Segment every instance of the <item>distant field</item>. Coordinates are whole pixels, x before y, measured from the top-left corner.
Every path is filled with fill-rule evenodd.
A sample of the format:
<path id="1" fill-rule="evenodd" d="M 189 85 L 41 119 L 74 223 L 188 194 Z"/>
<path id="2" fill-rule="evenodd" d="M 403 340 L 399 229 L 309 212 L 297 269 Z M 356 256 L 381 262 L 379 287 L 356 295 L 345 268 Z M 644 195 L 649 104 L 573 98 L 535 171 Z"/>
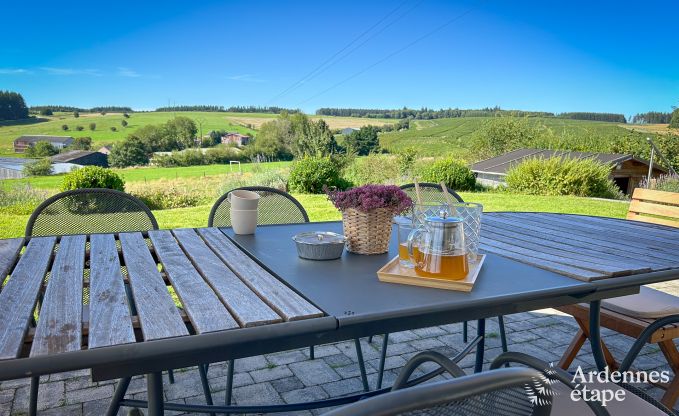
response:
<path id="1" fill-rule="evenodd" d="M 199 128 L 202 120 L 202 131 L 205 135 L 211 130 L 223 130 L 239 132 L 245 134 L 253 134 L 254 130 L 246 125 L 251 125 L 255 130 L 265 122 L 278 116 L 273 114 L 215 112 L 139 112 L 130 114 L 130 118 L 125 119 L 129 124 L 123 128 L 120 123 L 124 118 L 122 113 L 108 113 L 103 116 L 98 113 L 81 113 L 79 118 L 74 118 L 72 113 L 57 113 L 53 116 L 39 118 L 49 120 L 32 123 L 24 122 L 20 124 L 8 125 L 0 122 L 0 156 L 22 156 L 13 152 L 13 140 L 22 135 L 40 134 L 47 135 L 60 135 L 76 137 L 91 137 L 95 147 L 120 141 L 142 126 L 150 124 L 162 124 L 175 116 L 184 116 L 193 119 Z M 332 129 L 349 127 L 360 127 L 368 124 L 379 125 L 396 122 L 393 120 L 323 116 L 326 121 Z M 88 125 L 92 122 L 96 123 L 96 131 L 90 131 Z M 65 123 L 70 129 L 65 131 L 61 128 Z M 85 129 L 81 131 L 75 130 L 77 126 L 81 126 Z M 309 116 L 314 119 L 322 118 L 319 116 Z M 116 127 L 116 132 L 111 131 L 110 127 Z"/>
<path id="2" fill-rule="evenodd" d="M 361 118 L 349 117 L 320 116 L 308 116 L 314 120 L 324 119 L 331 129 L 341 129 L 349 127 L 358 128 L 368 125 L 374 125 L 378 126 L 386 124 L 393 124 L 397 120 L 389 119 Z M 257 129 L 263 124 L 273 117 L 273 115 L 261 114 L 246 114 L 242 115 L 226 117 L 230 122 L 244 126 L 250 125 Z"/>
<path id="3" fill-rule="evenodd" d="M 636 124 L 632 124 L 626 125 L 621 123 L 619 126 L 626 129 L 633 131 L 644 133 L 659 134 L 667 134 L 671 132 L 669 128 L 669 124 L 642 124 L 644 125 Z"/>
<path id="4" fill-rule="evenodd" d="M 464 118 L 437 119 L 433 120 L 416 120 L 412 122 L 409 130 L 404 131 L 380 134 L 380 145 L 390 151 L 396 151 L 411 146 L 416 147 L 422 155 L 433 156 L 449 153 L 454 153 L 460 156 L 465 157 L 469 139 L 474 132 L 482 127 L 491 118 L 485 117 L 468 117 Z M 540 128 L 550 129 L 558 136 L 581 138 L 588 141 L 603 141 L 614 136 L 629 133 L 627 129 L 616 123 L 574 120 L 555 118 L 530 118 L 531 122 L 536 123 Z"/>

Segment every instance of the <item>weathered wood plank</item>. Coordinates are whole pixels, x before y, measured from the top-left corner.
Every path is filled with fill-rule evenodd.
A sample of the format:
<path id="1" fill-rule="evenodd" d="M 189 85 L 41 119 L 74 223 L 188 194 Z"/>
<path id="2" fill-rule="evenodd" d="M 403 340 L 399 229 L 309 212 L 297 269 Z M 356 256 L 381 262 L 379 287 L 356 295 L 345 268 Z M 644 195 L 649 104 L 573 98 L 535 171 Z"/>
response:
<path id="1" fill-rule="evenodd" d="M 612 256 L 611 260 L 622 258 L 633 263 L 638 260 L 640 256 L 637 256 L 632 253 L 621 252 L 619 248 L 611 248 L 594 245 L 586 241 L 580 241 L 542 229 L 538 227 L 532 227 L 526 228 L 513 226 L 486 217 L 484 227 L 489 227 L 496 232 L 500 232 L 515 236 L 513 235 L 531 236 L 547 242 L 563 244 L 568 244 L 577 250 L 598 256 L 602 254 Z M 666 260 L 659 260 L 648 257 L 644 257 L 644 266 L 650 267 L 654 270 L 665 270 L 671 268 L 673 263 Z"/>
<path id="2" fill-rule="evenodd" d="M 159 271 L 146 243 L 141 233 L 122 233 L 118 236 L 122 246 L 123 256 L 128 273 L 131 288 L 143 335 L 145 340 L 150 340 L 188 335 L 188 331 Z"/>
<path id="3" fill-rule="evenodd" d="M 550 271 L 568 276 L 583 281 L 592 281 L 608 277 L 600 273 L 595 272 L 588 270 L 582 269 L 564 264 L 529 256 L 524 255 L 501 249 L 483 243 L 479 245 L 484 252 L 500 255 L 527 264 Z"/>
<path id="4" fill-rule="evenodd" d="M 537 214 L 529 217 L 542 219 L 555 223 L 562 224 L 570 229 L 579 230 L 590 232 L 602 233 L 607 236 L 613 241 L 622 238 L 629 243 L 638 245 L 642 243 L 647 246 L 672 251 L 679 250 L 679 230 L 674 236 L 658 235 L 652 232 L 642 232 L 637 228 L 632 228 L 624 227 L 625 222 L 612 220 L 595 222 L 579 221 L 577 217 L 564 216 L 558 215 Z M 520 214 L 519 217 L 526 218 L 526 214 Z"/>
<path id="5" fill-rule="evenodd" d="M 557 252 L 561 253 L 563 257 L 567 257 L 596 262 L 605 266 L 609 266 L 616 270 L 620 270 L 621 266 L 633 273 L 638 273 L 647 272 L 652 269 L 648 263 L 644 264 L 634 260 L 600 251 L 592 252 L 585 251 L 580 247 L 565 242 L 557 241 L 551 241 L 544 238 L 540 238 L 532 234 L 526 234 L 497 227 L 482 227 L 481 234 L 482 240 L 486 237 L 507 243 L 520 245 L 523 247 L 535 250 L 541 250 L 546 253 Z"/>
<path id="6" fill-rule="evenodd" d="M 647 223 L 664 225 L 674 227 L 679 227 L 679 221 L 677 221 L 666 219 L 642 215 L 635 213 L 628 213 L 628 219 L 635 221 Z"/>
<path id="7" fill-rule="evenodd" d="M 665 257 L 664 253 L 650 252 L 642 247 L 622 247 L 618 244 L 592 236 L 584 236 L 575 233 L 571 233 L 564 229 L 560 229 L 541 224 L 533 224 L 527 221 L 521 221 L 517 218 L 513 218 L 497 215 L 484 217 L 484 222 L 518 232 L 525 232 L 532 233 L 542 238 L 555 239 L 558 241 L 567 241 L 569 244 L 578 245 L 583 248 L 594 252 L 606 250 L 618 255 L 634 259 L 644 255 L 650 263 L 671 267 L 677 263 Z"/>
<path id="8" fill-rule="evenodd" d="M 7 276 L 10 270 L 15 263 L 23 245 L 24 239 L 22 238 L 17 238 L 13 239 L 8 239 L 0 240 L 0 286 Z"/>
<path id="9" fill-rule="evenodd" d="M 109 234 L 95 234 L 90 237 L 90 291 L 88 349 L 135 342 L 131 313 L 128 303 L 114 235 Z"/>
<path id="10" fill-rule="evenodd" d="M 320 316 L 324 313 L 310 303 L 265 270 L 233 244 L 218 228 L 205 228 L 197 230 L 212 249 L 234 272 L 238 277 L 266 303 L 287 321 L 304 319 Z"/>
<path id="11" fill-rule="evenodd" d="M 633 194 L 632 198 L 635 200 L 643 200 L 656 202 L 675 205 L 679 205 L 679 193 L 662 191 L 648 189 L 642 188 L 635 188 Z"/>
<path id="12" fill-rule="evenodd" d="M 663 205 L 649 202 L 645 202 L 636 200 L 632 200 L 628 211 L 641 214 L 654 215 L 665 217 L 670 217 L 667 219 L 674 219 L 679 222 L 679 206 Z"/>
<path id="13" fill-rule="evenodd" d="M 240 327 L 211 288 L 197 271 L 181 249 L 170 231 L 166 230 L 149 231 L 149 236 L 166 273 L 176 292 L 197 334 L 236 328 Z"/>
<path id="14" fill-rule="evenodd" d="M 620 276 L 642 271 L 650 271 L 650 268 L 642 268 L 630 267 L 623 264 L 612 265 L 600 259 L 583 254 L 582 255 L 564 250 L 553 249 L 548 246 L 537 243 L 528 242 L 520 239 L 508 237 L 488 231 L 484 231 L 481 241 L 487 244 L 521 254 L 526 254 L 560 263 L 567 264 L 581 268 L 599 272 L 611 276 Z"/>
<path id="15" fill-rule="evenodd" d="M 82 338 L 83 279 L 86 237 L 85 235 L 62 236 L 54 261 L 43 299 L 36 330 L 31 349 L 30 356 L 36 356 L 80 350 Z"/>
<path id="16" fill-rule="evenodd" d="M 172 231 L 195 267 L 205 278 L 241 326 L 250 327 L 272 323 L 281 322 L 282 318 L 263 301 L 228 268 L 224 263 L 205 243 L 194 229 L 180 229 Z"/>
<path id="17" fill-rule="evenodd" d="M 675 239 L 677 238 L 677 230 L 654 224 L 643 224 L 638 222 L 626 220 L 601 217 L 580 216 L 570 215 L 562 215 L 565 217 L 583 222 L 584 223 L 590 223 L 621 228 L 631 231 L 641 232 L 645 234 L 653 235 L 659 237 Z"/>
<path id="18" fill-rule="evenodd" d="M 610 224 L 606 227 L 579 223 L 579 222 L 566 219 L 559 219 L 558 216 L 534 215 L 519 214 L 515 216 L 509 216 L 505 214 L 500 214 L 499 216 L 522 224 L 527 223 L 544 228 L 567 233 L 571 236 L 578 236 L 586 238 L 594 242 L 604 241 L 625 250 L 634 250 L 639 253 L 649 253 L 658 255 L 664 258 L 671 258 L 679 262 L 679 246 L 675 246 L 669 241 L 665 239 L 652 237 L 647 238 L 639 233 L 631 233 L 619 230 Z"/>
<path id="19" fill-rule="evenodd" d="M 50 261 L 56 238 L 52 237 L 32 238 L 24 253 L 20 258 L 12 273 L 8 282 L 4 289 L 0 294 L 0 344 L 0 360 L 16 358 L 18 355 L 35 306 L 42 283 Z"/>

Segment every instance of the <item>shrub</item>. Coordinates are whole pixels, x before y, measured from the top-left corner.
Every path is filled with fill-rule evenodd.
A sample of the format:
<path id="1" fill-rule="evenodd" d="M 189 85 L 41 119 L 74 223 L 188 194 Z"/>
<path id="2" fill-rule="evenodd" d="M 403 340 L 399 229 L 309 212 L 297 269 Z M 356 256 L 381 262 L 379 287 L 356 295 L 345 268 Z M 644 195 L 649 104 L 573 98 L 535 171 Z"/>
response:
<path id="1" fill-rule="evenodd" d="M 80 116 L 78 111 L 74 111 L 73 113 L 73 117 L 75 118 L 79 118 L 79 116 Z"/>
<path id="2" fill-rule="evenodd" d="M 23 173 L 29 176 L 47 176 L 52 174 L 53 170 L 51 162 L 48 158 L 44 158 L 33 162 L 25 164 L 23 168 Z"/>
<path id="3" fill-rule="evenodd" d="M 400 176 L 399 171 L 398 159 L 393 156 L 382 154 L 372 154 L 368 156 L 354 159 L 352 163 L 346 168 L 344 177 L 355 185 L 359 186 L 369 184 L 394 184 Z"/>
<path id="4" fill-rule="evenodd" d="M 130 116 L 126 111 L 124 114 L 123 112 L 123 117 L 126 118 L 130 118 Z"/>
<path id="5" fill-rule="evenodd" d="M 117 130 L 118 129 L 114 126 L 111 126 L 110 129 L 112 132 L 116 132 Z"/>
<path id="6" fill-rule="evenodd" d="M 121 125 L 122 127 L 126 127 L 128 124 L 128 122 L 127 121 L 123 119 L 122 121 L 121 119 Z"/>
<path id="7" fill-rule="evenodd" d="M 28 147 L 25 152 L 27 157 L 45 157 L 55 155 L 59 152 L 50 142 L 44 141 L 39 141 L 32 146 Z"/>
<path id="8" fill-rule="evenodd" d="M 400 175 L 406 177 L 410 177 L 414 176 L 413 173 L 414 166 L 417 159 L 417 149 L 414 147 L 407 147 L 399 152 L 397 156 L 398 167 Z"/>
<path id="9" fill-rule="evenodd" d="M 610 166 L 588 159 L 560 158 L 539 159 L 535 158 L 523 162 L 508 171 L 506 178 L 507 186 L 510 191 L 536 195 L 571 195 L 585 197 L 621 198 L 622 194 L 615 184 L 609 178 Z"/>
<path id="10" fill-rule="evenodd" d="M 133 136 L 130 136 L 121 143 L 114 146 L 109 155 L 109 164 L 114 167 L 125 167 L 139 165 L 145 165 L 149 163 L 148 151 L 145 144 L 139 139 Z"/>
<path id="11" fill-rule="evenodd" d="M 672 114 L 672 117 L 669 124 L 669 128 L 674 128 L 679 129 L 679 108 L 678 108 L 674 110 Z"/>
<path id="12" fill-rule="evenodd" d="M 96 166 L 86 166 L 69 173 L 64 177 L 61 190 L 64 191 L 85 188 L 103 188 L 124 191 L 124 182 L 122 178 L 112 170 Z"/>
<path id="13" fill-rule="evenodd" d="M 288 184 L 291 191 L 296 192 L 318 194 L 322 193 L 325 186 L 332 188 L 334 187 L 344 189 L 348 187 L 348 183 L 341 177 L 340 170 L 337 165 L 328 157 L 305 157 L 296 161 L 292 165 Z"/>
<path id="14" fill-rule="evenodd" d="M 52 116 L 53 114 L 52 110 L 48 108 L 44 108 L 46 109 L 41 109 L 39 113 L 44 116 Z"/>
<path id="15" fill-rule="evenodd" d="M 88 124 L 90 125 L 88 126 L 91 131 L 95 131 L 96 129 L 96 123 L 93 122 Z"/>
<path id="16" fill-rule="evenodd" d="M 662 175 L 656 179 L 652 179 L 650 188 L 661 191 L 672 192 L 679 193 L 679 176 L 675 175 L 667 174 L 669 175 Z M 645 188 L 649 187 L 647 182 L 644 180 L 640 183 L 639 187 Z"/>
<path id="17" fill-rule="evenodd" d="M 69 126 L 65 124 L 64 124 L 61 126 L 62 130 L 66 131 L 69 130 Z"/>
<path id="18" fill-rule="evenodd" d="M 84 129 L 84 127 L 79 125 L 74 128 L 78 131 L 83 131 Z"/>
<path id="19" fill-rule="evenodd" d="M 476 186 L 476 178 L 470 169 L 462 162 L 451 157 L 438 160 L 423 170 L 422 179 L 427 182 L 439 183 L 442 181 L 450 188 L 456 191 L 465 191 L 474 190 Z"/>
<path id="20" fill-rule="evenodd" d="M 92 141 L 91 137 L 90 137 L 84 136 L 86 137 L 81 137 L 75 138 L 73 142 L 69 147 L 73 149 L 82 150 L 90 150 L 91 148 Z"/>

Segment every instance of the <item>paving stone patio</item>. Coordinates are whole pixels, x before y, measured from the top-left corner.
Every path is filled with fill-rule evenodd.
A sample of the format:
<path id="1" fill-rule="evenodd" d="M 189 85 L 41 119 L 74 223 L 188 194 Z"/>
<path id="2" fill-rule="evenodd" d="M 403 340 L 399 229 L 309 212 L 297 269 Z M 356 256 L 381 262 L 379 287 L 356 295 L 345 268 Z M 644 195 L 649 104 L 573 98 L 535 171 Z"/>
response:
<path id="1" fill-rule="evenodd" d="M 353 341 L 315 347 L 315 360 L 309 360 L 309 349 L 302 349 L 237 360 L 233 395 L 235 405 L 279 404 L 336 397 L 360 391 L 362 387 Z M 114 381 L 91 383 L 87 370 L 42 377 L 38 404 L 40 415 L 103 415 L 114 390 Z M 509 349 L 524 352 L 547 361 L 557 361 L 577 329 L 573 319 L 551 309 L 505 316 Z M 435 349 L 451 357 L 463 347 L 461 323 L 390 334 L 384 384 L 390 385 L 405 362 L 420 350 Z M 205 404 L 197 368 L 175 370 L 175 384 L 165 383 L 165 398 L 170 401 Z M 29 379 L 0 382 L 0 416 L 27 414 Z M 637 369 L 650 370 L 670 370 L 657 346 L 645 346 L 635 364 Z M 226 367 L 224 363 L 211 364 L 208 374 L 214 401 L 223 404 L 225 393 Z M 376 337 L 371 344 L 362 339 L 363 349 L 370 385 L 375 387 L 381 337 Z M 487 319 L 486 366 L 501 352 L 497 319 Z M 615 357 L 620 359 L 633 342 L 631 338 L 603 329 L 601 333 Z M 131 382 L 127 397 L 145 400 L 145 380 L 139 376 Z M 587 345 L 572 365 L 580 365 L 586 370 L 594 368 L 592 355 Z M 473 372 L 474 358 L 473 352 L 459 363 L 467 373 Z M 667 283 L 653 286 L 674 294 L 679 294 L 679 284 Z M 659 389 L 641 385 L 652 395 L 659 398 L 663 392 Z M 324 411 L 289 413 L 296 415 L 320 414 Z M 470 334 L 475 332 L 475 322 L 470 322 Z M 118 414 L 126 414 L 126 409 Z"/>

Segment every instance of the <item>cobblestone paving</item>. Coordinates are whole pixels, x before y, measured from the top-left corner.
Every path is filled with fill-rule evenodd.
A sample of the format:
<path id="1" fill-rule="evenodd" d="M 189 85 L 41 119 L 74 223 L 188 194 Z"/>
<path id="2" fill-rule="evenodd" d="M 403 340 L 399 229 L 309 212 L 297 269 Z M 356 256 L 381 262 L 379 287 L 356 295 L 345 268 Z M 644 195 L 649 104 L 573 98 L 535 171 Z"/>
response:
<path id="1" fill-rule="evenodd" d="M 360 391 L 362 387 L 353 342 L 343 342 L 335 344 L 316 346 L 316 360 L 310 360 L 308 348 L 237 360 L 233 395 L 235 404 L 278 404 L 335 397 Z M 39 415 L 103 415 L 114 390 L 114 381 L 91 383 L 87 370 L 46 376 L 40 380 Z M 510 350 L 524 352 L 547 361 L 557 361 L 576 331 L 576 325 L 572 318 L 550 309 L 511 315 L 505 317 Z M 385 385 L 392 383 L 402 365 L 419 350 L 436 349 L 451 357 L 463 347 L 461 323 L 390 334 L 385 376 Z M 175 370 L 175 383 L 170 385 L 165 377 L 165 399 L 177 402 L 205 403 L 197 368 Z M 26 414 L 28 405 L 29 380 L 14 380 L 0 382 L 0 416 Z M 208 374 L 214 401 L 219 404 L 224 402 L 226 370 L 224 362 L 211 365 Z M 669 368 L 657 346 L 646 346 L 636 362 L 636 368 L 645 370 Z M 375 387 L 381 337 L 375 337 L 372 344 L 362 339 L 370 385 Z M 491 318 L 487 321 L 486 366 L 501 352 L 497 321 Z M 602 334 L 613 354 L 620 359 L 633 342 L 631 338 L 603 329 Z M 127 398 L 145 399 L 145 380 L 139 376 L 131 381 Z M 592 355 L 586 346 L 572 365 L 581 365 L 586 370 L 594 368 Z M 467 373 L 473 372 L 474 356 L 472 352 L 459 363 Z M 662 391 L 656 388 L 645 387 L 652 396 L 660 397 Z M 677 290 L 669 283 L 661 288 L 676 294 Z M 296 415 L 322 414 L 322 411 L 290 413 Z M 470 335 L 475 329 L 475 322 L 470 322 Z"/>

